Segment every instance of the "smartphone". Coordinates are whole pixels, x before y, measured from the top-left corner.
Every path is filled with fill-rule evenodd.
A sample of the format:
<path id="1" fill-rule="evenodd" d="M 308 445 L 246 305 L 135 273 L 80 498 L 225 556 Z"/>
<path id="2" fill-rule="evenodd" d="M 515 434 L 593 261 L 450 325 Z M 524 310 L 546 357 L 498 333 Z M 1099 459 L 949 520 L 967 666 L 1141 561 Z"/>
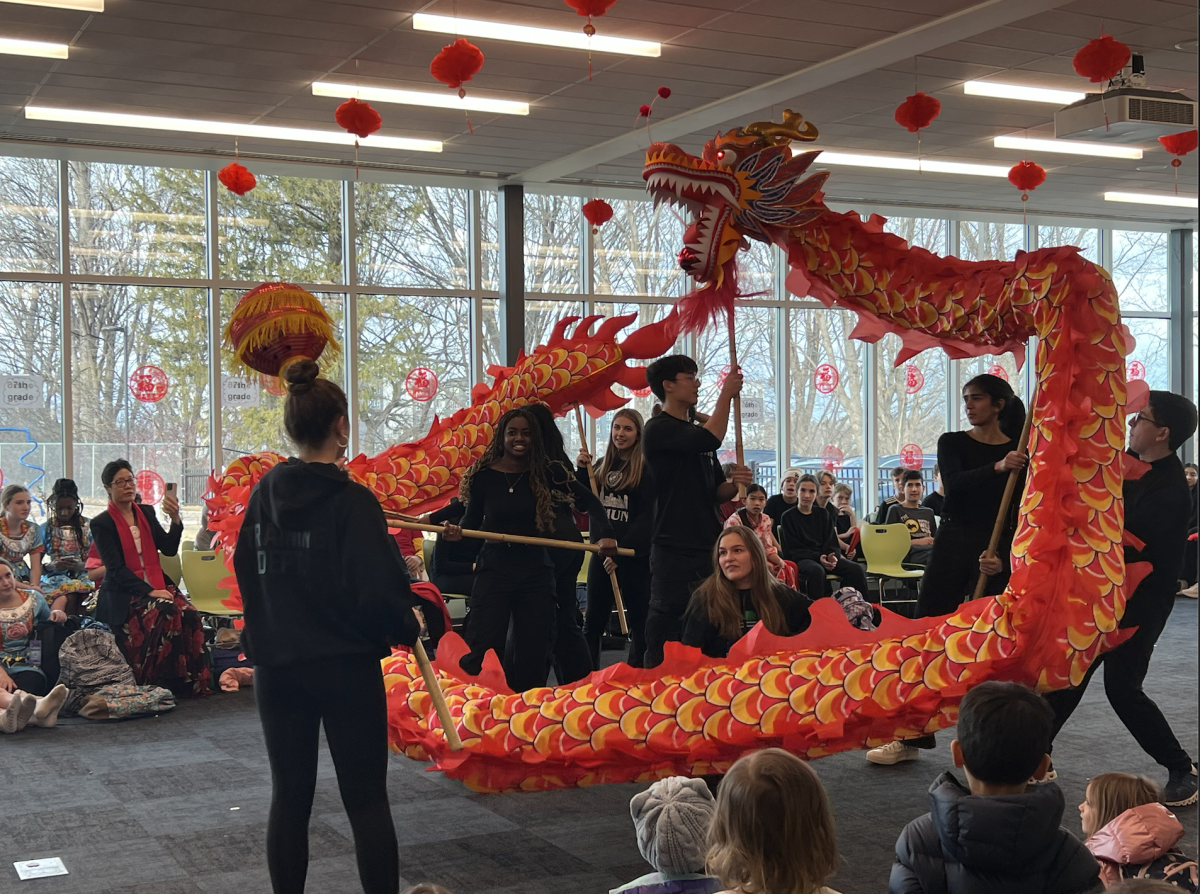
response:
<path id="1" fill-rule="evenodd" d="M 165 485 L 165 495 L 173 497 L 177 497 L 177 483 L 173 482 L 167 482 Z"/>

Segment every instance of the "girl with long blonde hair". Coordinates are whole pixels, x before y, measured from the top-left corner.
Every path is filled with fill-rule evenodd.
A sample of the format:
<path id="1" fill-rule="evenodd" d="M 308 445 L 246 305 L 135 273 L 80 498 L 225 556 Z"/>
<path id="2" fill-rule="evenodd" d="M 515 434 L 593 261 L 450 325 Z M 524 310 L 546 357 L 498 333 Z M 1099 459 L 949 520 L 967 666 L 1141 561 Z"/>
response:
<path id="1" fill-rule="evenodd" d="M 588 486 L 590 463 L 606 514 L 622 546 L 635 549 L 636 557 L 591 562 L 588 571 L 588 600 L 583 632 L 594 662 L 599 668 L 602 635 L 610 623 L 615 602 L 609 571 L 615 569 L 628 621 L 630 640 L 627 662 L 632 667 L 642 667 L 645 649 L 645 620 L 649 602 L 650 580 L 649 552 L 654 516 L 654 492 L 651 474 L 645 464 L 641 444 L 644 424 L 641 414 L 633 408 L 622 408 L 615 413 L 610 428 L 610 436 L 604 455 L 594 462 L 585 447 L 581 449 L 577 459 L 579 480 Z"/>

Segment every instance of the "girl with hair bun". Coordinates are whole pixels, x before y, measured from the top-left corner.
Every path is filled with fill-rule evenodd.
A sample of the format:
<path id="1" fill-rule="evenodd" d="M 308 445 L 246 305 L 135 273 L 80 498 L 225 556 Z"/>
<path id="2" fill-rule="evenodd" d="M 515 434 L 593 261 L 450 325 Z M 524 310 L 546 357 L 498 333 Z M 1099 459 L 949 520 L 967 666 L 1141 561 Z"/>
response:
<path id="1" fill-rule="evenodd" d="M 343 468 L 349 433 L 347 398 L 340 387 L 320 377 L 317 362 L 303 358 L 287 365 L 282 377 L 288 385 L 283 422 L 299 453 L 267 471 L 250 495 L 233 562 L 245 609 L 243 647 L 255 666 L 255 693 L 271 768 L 273 790 L 267 830 L 267 864 L 275 894 L 299 894 L 304 890 L 308 860 L 308 828 L 316 784 L 320 730 L 323 725 L 354 837 L 360 879 L 366 894 L 395 894 L 400 883 L 398 849 L 387 793 L 387 708 L 380 659 L 390 654 L 389 644 L 413 645 L 419 630 L 406 566 L 389 531 L 380 505 L 370 490 L 352 480 Z"/>

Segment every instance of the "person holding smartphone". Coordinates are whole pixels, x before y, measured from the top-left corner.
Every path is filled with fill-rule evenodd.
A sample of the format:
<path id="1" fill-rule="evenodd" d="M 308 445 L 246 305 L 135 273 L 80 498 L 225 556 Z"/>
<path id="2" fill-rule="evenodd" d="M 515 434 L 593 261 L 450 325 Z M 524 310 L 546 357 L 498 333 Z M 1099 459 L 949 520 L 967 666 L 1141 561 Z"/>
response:
<path id="1" fill-rule="evenodd" d="M 41 587 L 50 608 L 71 615 L 81 614 L 84 602 L 94 590 L 94 584 L 88 579 L 85 561 L 92 544 L 90 523 L 82 514 L 83 505 L 74 480 L 64 478 L 55 481 L 47 503 L 51 514 L 42 527 L 42 536 L 45 547 L 43 559 Z"/>
<path id="2" fill-rule="evenodd" d="M 163 686 L 181 697 L 209 695 L 211 672 L 203 656 L 204 638 L 200 615 L 161 568 L 159 553 L 173 557 L 178 551 L 183 531 L 178 502 L 171 488 L 165 494 L 160 508 L 171 520 L 170 530 L 164 530 L 152 508 L 135 503 L 136 485 L 134 474 L 128 461 L 120 458 L 105 465 L 100 478 L 110 498 L 108 509 L 92 520 L 91 529 L 105 572 L 98 599 L 96 618 L 110 627 L 139 684 Z"/>

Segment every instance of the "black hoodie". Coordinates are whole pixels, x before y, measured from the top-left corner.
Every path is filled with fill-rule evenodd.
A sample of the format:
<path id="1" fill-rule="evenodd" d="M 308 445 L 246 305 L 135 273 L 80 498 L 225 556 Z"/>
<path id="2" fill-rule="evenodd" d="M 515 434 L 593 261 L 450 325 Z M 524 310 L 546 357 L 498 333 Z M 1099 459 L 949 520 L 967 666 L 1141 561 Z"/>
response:
<path id="1" fill-rule="evenodd" d="M 1061 789 L 1054 783 L 1043 784 L 1023 794 L 1000 796 L 974 796 L 949 772 L 942 773 L 929 790 L 932 812 L 909 823 L 899 837 L 888 890 L 890 894 L 1075 894 L 1100 889 L 1098 864 L 1083 844 L 1060 826 L 1065 802 Z"/>
<path id="2" fill-rule="evenodd" d="M 419 603 L 410 591 L 407 569 L 374 494 L 332 464 L 305 462 L 292 458 L 268 471 L 251 492 L 233 560 L 245 612 L 244 649 L 255 665 L 274 667 L 354 655 L 387 656 L 390 643 L 413 645 L 419 629 L 411 608 Z"/>

